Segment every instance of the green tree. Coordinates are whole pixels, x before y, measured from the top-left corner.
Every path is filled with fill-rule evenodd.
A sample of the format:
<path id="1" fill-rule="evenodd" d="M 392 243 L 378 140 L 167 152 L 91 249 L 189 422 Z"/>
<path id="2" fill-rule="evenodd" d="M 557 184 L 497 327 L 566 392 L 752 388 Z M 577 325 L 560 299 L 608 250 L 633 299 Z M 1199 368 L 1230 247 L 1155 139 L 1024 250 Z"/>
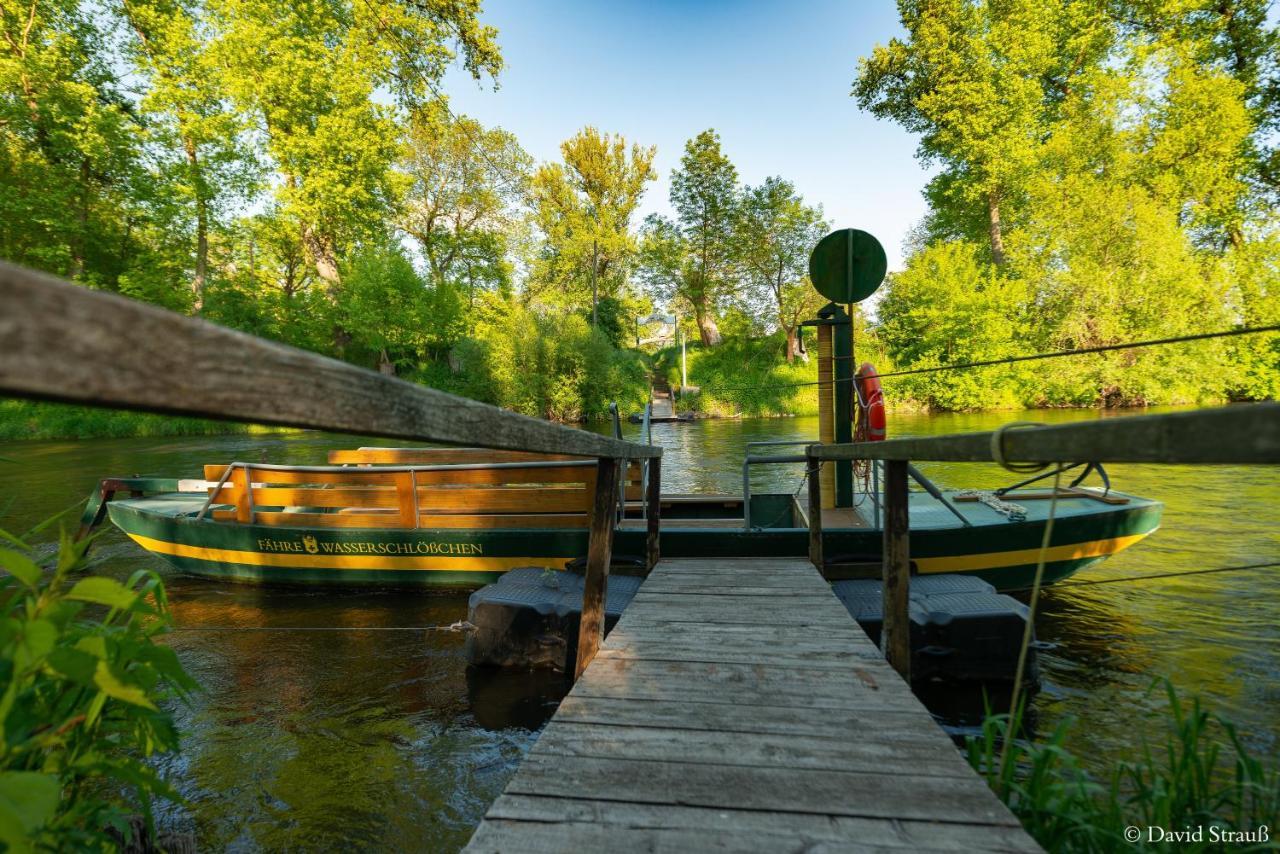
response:
<path id="1" fill-rule="evenodd" d="M 508 259 L 509 245 L 521 229 L 520 207 L 527 195 L 532 162 L 513 135 L 499 128 L 487 129 L 466 116 L 453 117 L 442 102 L 418 111 L 410 118 L 407 149 L 401 167 L 411 180 L 398 220 L 399 227 L 416 240 L 424 253 L 433 284 L 451 283 L 467 290 L 469 303 L 474 304 L 476 289 L 495 288 L 510 279 Z"/>
<path id="2" fill-rule="evenodd" d="M 256 160 L 245 136 L 249 129 L 244 117 L 232 109 L 222 94 L 219 69 L 209 61 L 208 46 L 199 31 L 196 16 L 202 11 L 179 0 L 123 0 L 120 9 L 135 38 L 131 49 L 135 63 L 148 77 L 149 86 L 141 100 L 142 109 L 157 120 L 153 134 L 164 146 L 170 136 L 180 151 L 182 165 L 167 191 L 191 206 L 194 222 L 194 264 L 191 278 L 192 308 L 200 312 L 209 275 L 209 234 L 219 214 L 220 203 L 242 199 L 254 186 Z"/>
<path id="3" fill-rule="evenodd" d="M 477 0 L 442 0 L 430 3 L 332 0 L 312 3 L 278 3 L 271 0 L 209 0 L 211 24 L 216 34 L 212 57 L 225 72 L 228 93 L 263 129 L 266 150 L 279 177 L 275 196 L 283 211 L 301 227 L 300 238 L 319 278 L 334 295 L 340 287 L 339 256 L 360 241 L 384 238 L 387 218 L 396 208 L 403 183 L 392 168 L 400 152 L 398 118 L 438 96 L 435 88 L 458 51 L 472 75 L 496 74 L 501 66 L 493 29 L 479 24 Z M 390 105 L 378 93 L 390 93 Z"/>
<path id="4" fill-rule="evenodd" d="M 352 344 L 375 354 L 379 371 L 395 376 L 397 362 L 414 364 L 430 342 L 434 330 L 442 332 L 457 321 L 458 312 L 453 290 L 448 282 L 438 283 L 435 294 L 429 290 L 400 250 L 391 246 L 369 246 L 355 256 L 349 264 L 343 290 L 338 301 L 339 321 L 344 328 L 351 330 Z M 445 296 L 444 300 L 432 299 L 440 291 Z"/>
<path id="5" fill-rule="evenodd" d="M 789 364 L 801 353 L 798 332 L 800 322 L 813 314 L 823 301 L 808 281 L 808 260 L 813 248 L 827 230 L 821 209 L 807 206 L 792 184 L 778 177 L 769 177 L 762 185 L 744 191 L 735 228 L 736 240 L 734 255 L 738 259 L 755 302 L 773 314 L 786 337 L 785 358 Z"/>
<path id="6" fill-rule="evenodd" d="M 100 46 L 108 42 L 106 26 L 74 0 L 4 0 L 0 5 L 0 254 L 7 259 L 104 287 L 114 287 L 133 239 L 133 226 L 148 215 L 130 191 L 148 189 L 135 184 L 142 169 L 141 134 L 119 70 Z"/>
<path id="7" fill-rule="evenodd" d="M 734 283 L 733 230 L 739 202 L 736 168 L 722 152 L 718 134 L 709 129 L 687 142 L 680 166 L 671 176 L 670 201 L 677 214 L 674 241 L 660 237 L 658 243 L 678 250 L 686 257 L 678 266 L 682 275 L 670 280 L 679 299 L 691 309 L 697 323 L 702 343 L 707 346 L 718 344 L 721 336 L 714 315 L 721 302 L 728 297 Z M 662 225 L 661 230 L 672 231 L 671 227 Z"/>
<path id="8" fill-rule="evenodd" d="M 1190 63 L 1202 69 L 1228 74 L 1239 84 L 1251 126 L 1247 146 L 1247 179 L 1261 191 L 1266 203 L 1273 205 L 1280 197 L 1280 91 L 1280 28 L 1268 16 L 1272 4 L 1266 0 L 1131 0 L 1122 6 L 1127 31 L 1148 45 L 1177 48 Z M 1244 236 L 1236 230 L 1227 235 L 1237 247 Z"/>
<path id="9" fill-rule="evenodd" d="M 590 305 L 594 318 L 599 297 L 619 298 L 626 285 L 629 269 L 638 247 L 632 221 L 647 184 L 656 177 L 652 166 L 656 148 L 631 145 L 620 135 L 604 134 L 588 126 L 560 146 L 564 162 L 545 164 L 534 173 L 531 189 L 534 220 L 544 242 L 531 275 L 532 292 L 538 296 L 567 299 L 570 305 Z"/>
<path id="10" fill-rule="evenodd" d="M 860 61 L 853 92 L 860 106 L 920 134 L 919 156 L 927 163 L 939 162 L 944 169 L 929 185 L 932 200 L 946 199 L 967 213 L 950 222 L 984 226 L 994 264 L 1004 265 L 1007 224 L 1025 176 L 1035 168 L 1039 146 L 1064 99 L 1070 96 L 1079 76 L 1102 62 L 1113 42 L 1113 28 L 1103 3 L 1059 0 L 900 0 L 899 7 L 908 40 L 894 39 Z M 970 232 L 954 236 L 978 237 Z"/>

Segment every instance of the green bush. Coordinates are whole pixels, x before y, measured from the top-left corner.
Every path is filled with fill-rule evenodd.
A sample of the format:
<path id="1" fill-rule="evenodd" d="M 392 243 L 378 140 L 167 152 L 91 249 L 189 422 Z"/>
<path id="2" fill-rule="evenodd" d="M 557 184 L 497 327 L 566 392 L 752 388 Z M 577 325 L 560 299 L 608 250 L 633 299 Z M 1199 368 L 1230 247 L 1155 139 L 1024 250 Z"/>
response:
<path id="1" fill-rule="evenodd" d="M 809 415 L 817 413 L 817 394 L 814 386 L 804 384 L 816 382 L 816 346 L 810 342 L 810 362 L 799 360 L 790 365 L 785 362 L 784 353 L 785 340 L 780 332 L 760 338 L 726 335 L 720 345 L 708 349 L 697 343 L 687 345 L 687 369 L 689 385 L 699 389 L 698 393 L 682 395 L 676 401 L 678 411 L 722 417 L 752 416 Z M 680 385 L 680 348 L 672 347 L 658 351 L 654 363 L 673 389 Z"/>
<path id="2" fill-rule="evenodd" d="M 428 385 L 536 417 L 565 422 L 604 419 L 610 402 L 617 402 L 624 413 L 641 411 L 648 400 L 648 366 L 642 353 L 615 348 L 605 333 L 591 328 L 589 320 L 576 313 L 532 310 L 513 297 L 488 292 L 478 297 L 467 336 L 454 345 L 446 359 L 422 363 L 411 378 Z"/>
<path id="3" fill-rule="evenodd" d="M 162 709 L 166 698 L 183 696 L 196 687 L 170 648 L 155 641 L 169 627 L 163 583 L 154 572 L 138 571 L 124 584 L 105 577 L 79 574 L 88 542 L 72 543 L 64 532 L 52 574 L 33 562 L 28 544 L 0 531 L 14 548 L 0 550 L 0 565 L 9 573 L 0 580 L 0 672 L 4 687 L 0 702 L 0 723 L 3 727 L 3 755 L 0 759 L 0 839 L 9 851 L 107 849 L 130 835 L 130 815 L 142 814 L 149 834 L 153 834 L 151 798 L 179 799 L 175 791 L 157 776 L 145 759 L 158 752 L 178 749 L 179 737 L 171 714 Z"/>
<path id="4" fill-rule="evenodd" d="M 1042 744 L 1021 740 L 1022 712 L 986 716 L 980 736 L 967 739 L 968 760 L 1046 851 L 1063 852 L 1250 850 L 1248 846 L 1226 844 L 1213 838 L 1215 832 L 1254 832 L 1265 824 L 1274 833 L 1280 820 L 1280 768 L 1265 766 L 1251 755 L 1233 724 L 1205 710 L 1197 697 L 1185 705 L 1166 681 L 1167 706 L 1153 713 L 1152 727 L 1134 727 L 1137 732 L 1162 731 L 1162 743 L 1156 748 L 1143 734 L 1135 757 L 1117 763 L 1105 784 L 1095 781 L 1065 746 L 1071 723 L 1063 721 Z M 1147 827 L 1175 830 L 1204 828 L 1202 842 L 1147 841 Z M 1136 827 L 1143 833 L 1136 843 L 1126 840 L 1125 829 Z"/>

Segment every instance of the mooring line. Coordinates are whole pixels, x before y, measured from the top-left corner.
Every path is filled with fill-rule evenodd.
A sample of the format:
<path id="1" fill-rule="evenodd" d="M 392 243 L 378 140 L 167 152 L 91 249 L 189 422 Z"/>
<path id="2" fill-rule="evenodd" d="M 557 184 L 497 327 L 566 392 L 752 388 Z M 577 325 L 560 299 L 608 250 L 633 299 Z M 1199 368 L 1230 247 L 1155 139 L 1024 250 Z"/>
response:
<path id="1" fill-rule="evenodd" d="M 1264 563 L 1219 567 L 1206 569 L 1159 573 L 1144 575 L 1101 579 L 1057 582 L 1050 587 L 1054 590 L 1066 587 L 1075 587 L 1138 581 L 1240 571 L 1280 567 L 1280 562 L 1268 562 Z M 1032 589 L 1031 587 L 1022 587 L 1007 589 L 1001 592 L 1022 592 Z"/>

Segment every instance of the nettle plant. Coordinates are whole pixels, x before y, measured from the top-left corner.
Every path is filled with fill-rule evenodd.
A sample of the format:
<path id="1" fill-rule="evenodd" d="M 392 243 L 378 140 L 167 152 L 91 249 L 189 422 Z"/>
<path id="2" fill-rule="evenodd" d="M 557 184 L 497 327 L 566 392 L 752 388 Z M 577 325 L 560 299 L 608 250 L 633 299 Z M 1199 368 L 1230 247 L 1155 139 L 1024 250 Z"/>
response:
<path id="1" fill-rule="evenodd" d="M 32 547 L 21 539 L 0 531 L 7 547 L 0 549 L 0 566 L 8 572 L 0 581 L 0 797 L 0 841 L 10 852 L 42 848 L 111 848 L 130 838 L 130 816 L 143 816 L 147 834 L 154 835 L 151 806 L 153 798 L 180 800 L 177 793 L 146 762 L 154 753 L 178 749 L 179 736 L 172 715 L 163 709 L 167 699 L 184 697 L 197 687 L 170 648 L 156 641 L 170 626 L 163 583 L 153 571 L 137 571 L 123 584 L 111 578 L 81 574 L 90 540 L 75 543 L 64 532 L 51 573 L 32 559 Z"/>

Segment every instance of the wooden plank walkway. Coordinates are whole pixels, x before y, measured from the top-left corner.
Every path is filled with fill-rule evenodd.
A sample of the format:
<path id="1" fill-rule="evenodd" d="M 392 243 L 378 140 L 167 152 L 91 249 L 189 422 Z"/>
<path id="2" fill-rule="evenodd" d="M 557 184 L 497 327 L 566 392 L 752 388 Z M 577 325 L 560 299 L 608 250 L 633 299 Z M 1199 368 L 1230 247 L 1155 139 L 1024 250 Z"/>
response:
<path id="1" fill-rule="evenodd" d="M 466 850 L 473 852 L 646 851 L 850 851 L 854 850 L 1039 851 L 884 659 L 807 561 L 797 559 L 661 560 L 480 825 Z"/>

